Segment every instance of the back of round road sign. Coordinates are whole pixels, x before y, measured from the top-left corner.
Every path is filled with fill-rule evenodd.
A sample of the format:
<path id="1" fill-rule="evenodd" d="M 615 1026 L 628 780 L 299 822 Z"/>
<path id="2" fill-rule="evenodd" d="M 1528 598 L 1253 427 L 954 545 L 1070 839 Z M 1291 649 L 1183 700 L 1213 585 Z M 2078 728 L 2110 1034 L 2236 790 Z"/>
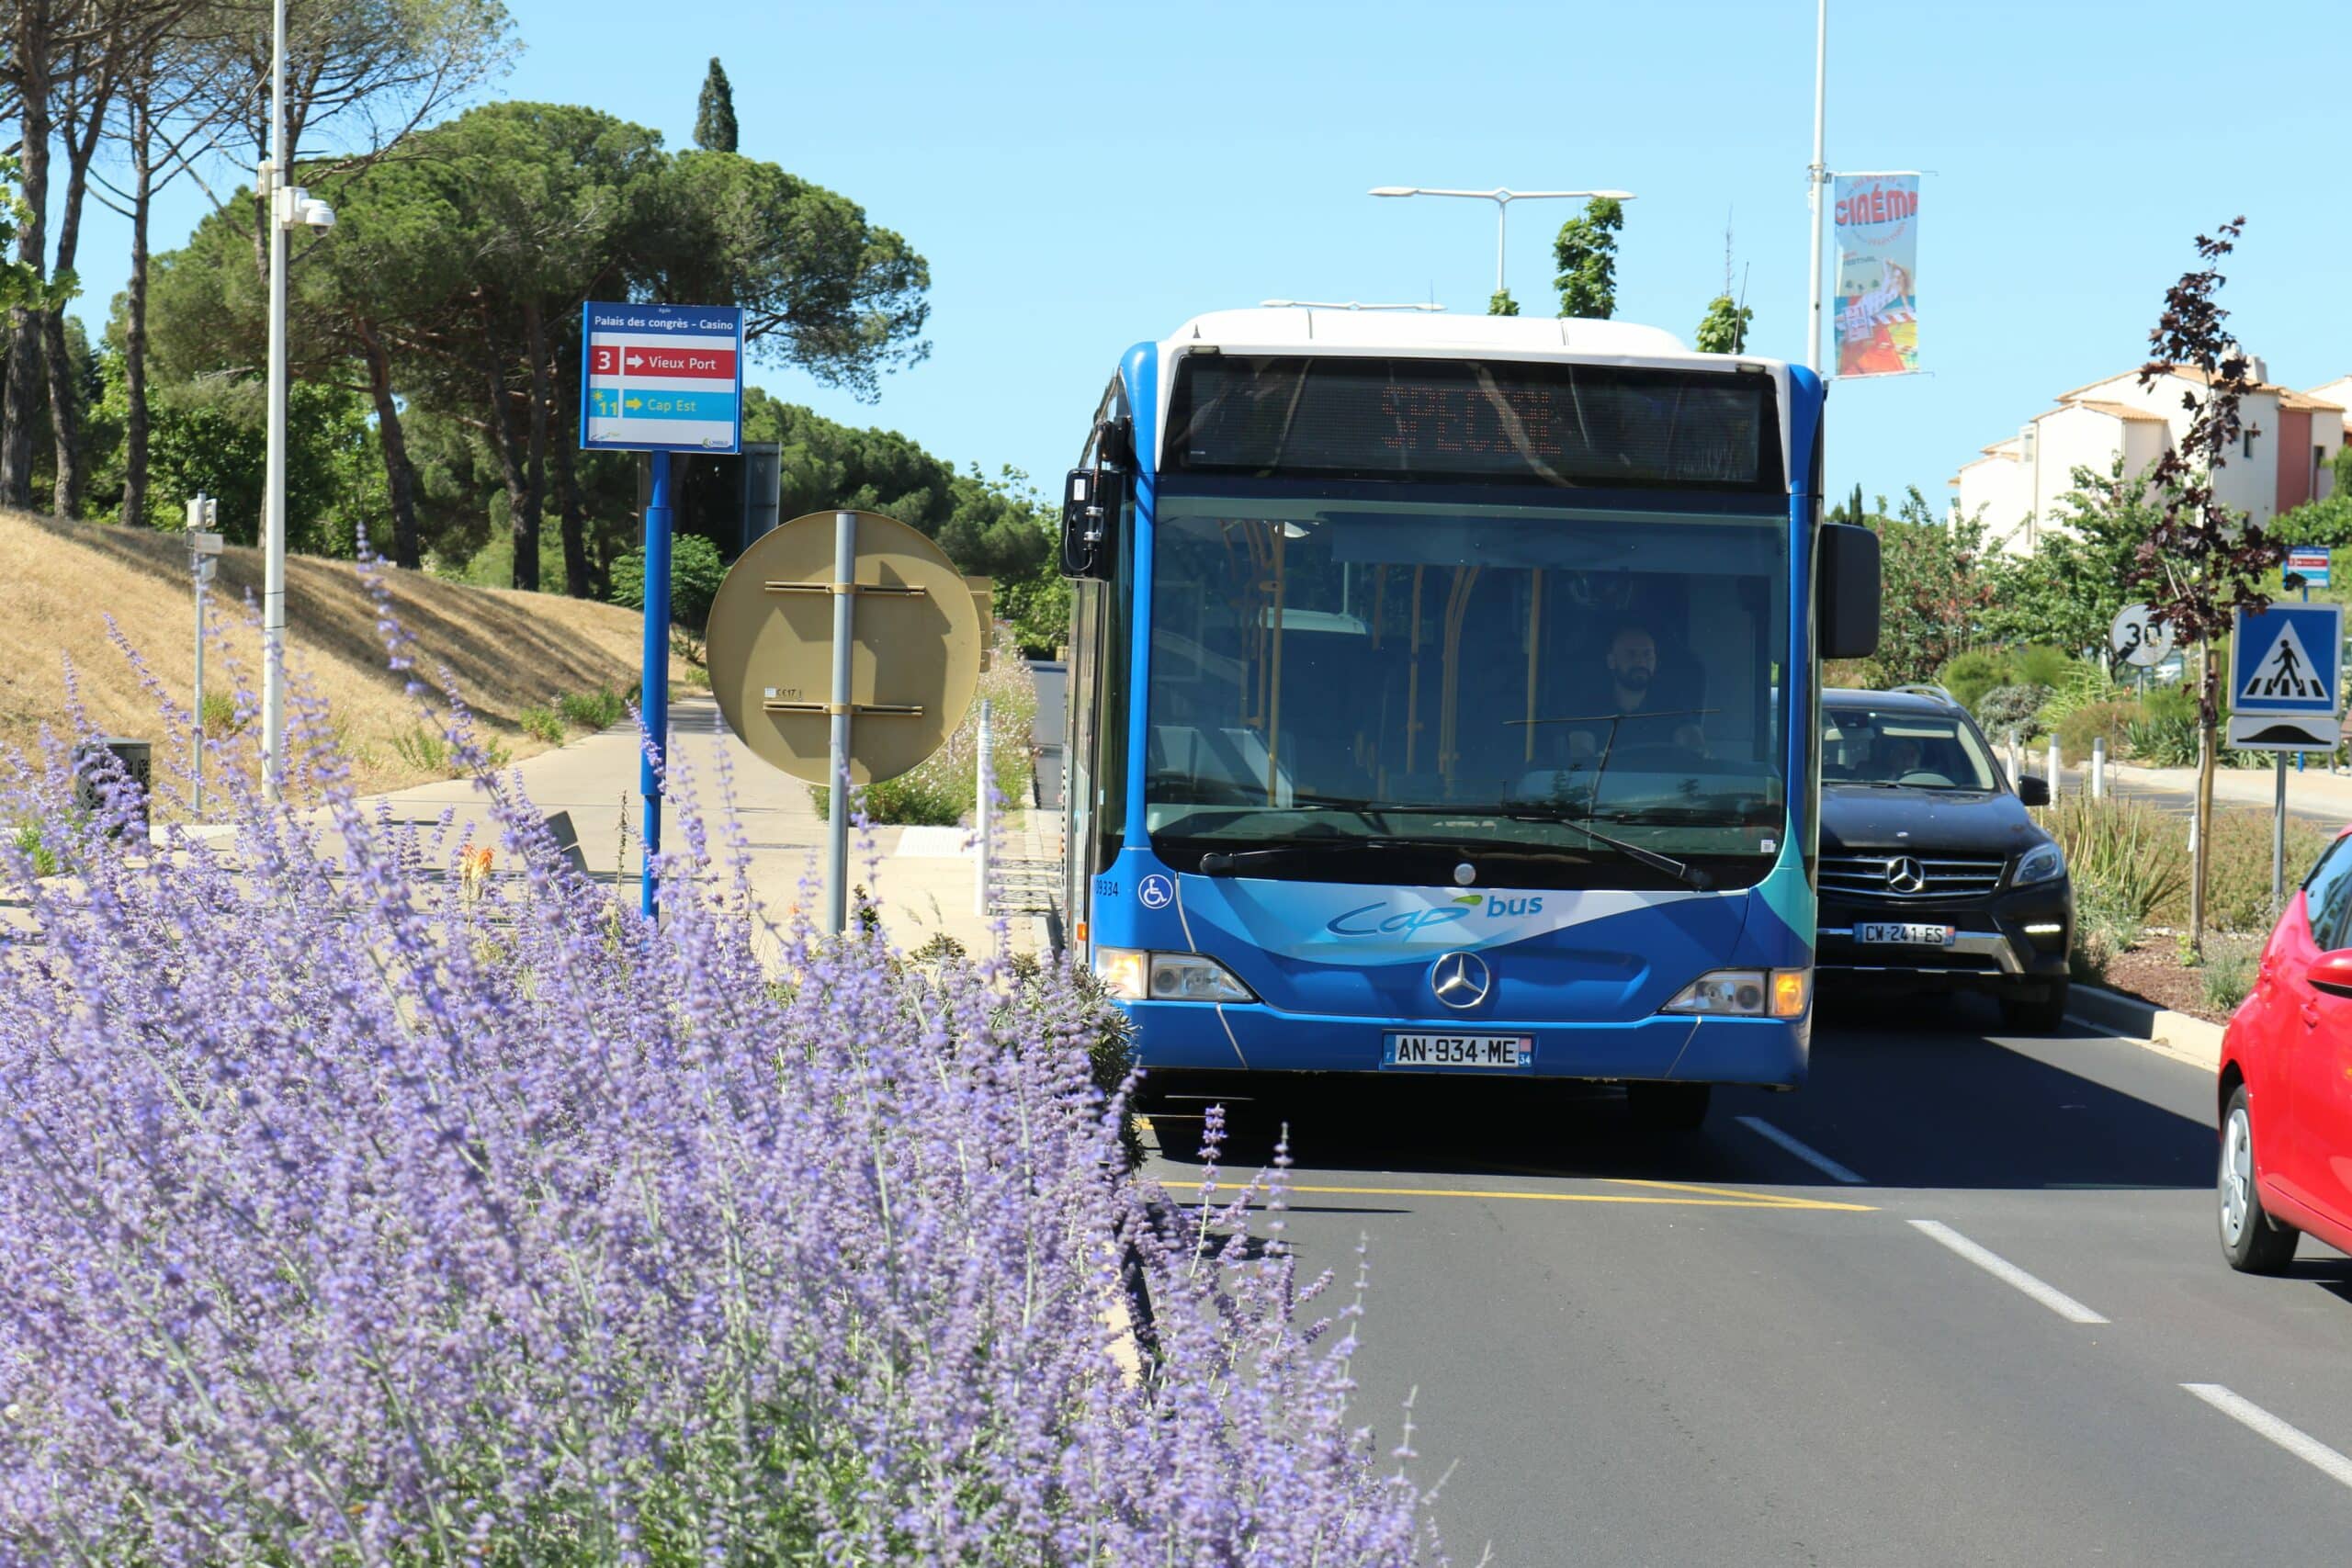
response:
<path id="1" fill-rule="evenodd" d="M 973 699 L 982 661 L 983 630 L 970 586 L 936 546 L 919 531 L 879 513 L 856 513 L 854 570 L 848 583 L 835 583 L 836 512 L 797 517 L 763 536 L 729 569 L 710 611 L 707 649 L 715 696 L 729 728 L 763 759 L 805 783 L 829 784 L 833 612 L 837 592 L 851 593 L 850 779 L 860 785 L 888 780 L 921 764 L 956 731 Z"/>

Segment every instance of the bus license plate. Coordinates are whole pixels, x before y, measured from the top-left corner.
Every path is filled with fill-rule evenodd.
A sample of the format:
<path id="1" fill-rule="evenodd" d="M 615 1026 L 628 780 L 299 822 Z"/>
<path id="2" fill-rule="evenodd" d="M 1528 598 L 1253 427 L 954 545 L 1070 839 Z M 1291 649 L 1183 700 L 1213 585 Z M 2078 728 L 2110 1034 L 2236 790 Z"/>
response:
<path id="1" fill-rule="evenodd" d="M 1956 931 L 1954 926 L 1937 924 L 1865 922 L 1856 925 L 1855 937 L 1859 943 L 1945 947 L 1953 946 Z"/>
<path id="2" fill-rule="evenodd" d="M 1382 1067 L 1409 1069 L 1460 1068 L 1521 1070 L 1532 1068 L 1533 1038 L 1526 1036 L 1473 1035 L 1414 1032 L 1386 1035 Z"/>

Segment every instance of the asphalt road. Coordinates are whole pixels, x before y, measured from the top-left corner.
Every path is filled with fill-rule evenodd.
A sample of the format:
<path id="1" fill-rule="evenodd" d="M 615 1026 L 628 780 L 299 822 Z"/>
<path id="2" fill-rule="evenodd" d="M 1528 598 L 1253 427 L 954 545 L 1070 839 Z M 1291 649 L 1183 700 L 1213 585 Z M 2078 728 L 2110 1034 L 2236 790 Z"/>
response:
<path id="1" fill-rule="evenodd" d="M 1813 1083 L 1795 1095 L 1722 1090 L 1701 1134 L 1651 1138 L 1636 1132 L 1611 1095 L 1417 1077 L 1281 1096 L 1250 1108 L 1230 1166 L 1264 1158 L 1275 1123 L 1288 1122 L 1297 1165 L 1288 1233 L 1308 1266 L 1351 1277 L 1361 1238 L 1371 1273 L 1356 1411 L 1392 1447 L 1409 1392 L 1423 1479 L 1451 1472 L 1435 1512 L 1453 1562 L 1557 1564 L 2330 1564 L 2352 1561 L 2352 1262 L 2307 1240 L 2290 1279 L 2236 1277 L 2219 1257 L 2209 1186 L 2216 1152 L 2211 1076 L 2123 1041 L 1994 1039 L 1992 1010 L 1940 1005 L 1850 1013 L 1816 1033 Z M 1153 1134 L 1170 1152 L 1189 1153 L 1198 1125 L 1163 1112 Z M 2299 1455 L 2259 1429 L 2267 1417 L 2323 1446 Z M 1181 1195 L 1198 1166 L 1163 1156 L 1154 1168 Z M 1908 1011 L 1942 1027 L 1889 1026 Z"/>

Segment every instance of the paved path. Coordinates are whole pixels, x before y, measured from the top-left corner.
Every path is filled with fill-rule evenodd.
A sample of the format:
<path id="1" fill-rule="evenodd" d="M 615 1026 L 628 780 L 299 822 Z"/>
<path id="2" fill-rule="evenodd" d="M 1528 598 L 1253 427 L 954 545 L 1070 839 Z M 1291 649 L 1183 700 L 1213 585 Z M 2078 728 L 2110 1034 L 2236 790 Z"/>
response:
<path id="1" fill-rule="evenodd" d="M 1848 1018 L 1816 1034 L 1813 1083 L 1793 1096 L 1723 1090 L 1702 1134 L 1675 1139 L 1636 1134 L 1615 1098 L 1432 1078 L 1299 1086 L 1256 1110 L 1255 1127 L 1288 1121 L 1299 1166 L 1287 1232 L 1311 1266 L 1352 1280 L 1361 1240 L 1371 1278 L 1353 1412 L 1391 1447 L 1410 1391 L 1420 1475 L 1453 1471 L 1437 1512 L 1454 1562 L 1598 1564 L 2343 1564 L 2352 1518 L 2352 1262 L 2309 1242 L 2289 1279 L 2233 1276 L 2219 1258 L 2209 1188 L 2215 1154 L 2212 1077 L 2120 1040 L 1991 1038 L 1993 1012 L 1971 1005 Z M 2252 1425 L 2264 1412 L 2324 1447 L 2300 1456 Z M 1155 1139 L 1182 1156 L 1197 1125 L 1162 1114 Z M 1160 1157 L 1156 1172 L 1173 1188 L 1198 1170 L 1189 1158 Z"/>
<path id="2" fill-rule="evenodd" d="M 2334 773 L 2315 764 L 2298 774 L 2290 759 L 2288 773 L 2288 808 L 2290 814 L 2335 829 L 2352 821 L 2352 775 Z M 2110 764 L 2109 774 L 2122 795 L 2144 798 L 2169 810 L 2188 811 L 2193 804 L 2197 775 L 2194 768 L 2156 769 Z M 2215 773 L 2214 797 L 2217 804 L 2268 809 L 2274 805 L 2276 783 L 2273 771 L 2222 768 Z M 2080 774 L 2068 773 L 2069 787 L 2079 787 Z"/>
<path id="3" fill-rule="evenodd" d="M 716 807 L 720 757 L 731 767 L 736 812 L 752 852 L 752 884 L 762 899 L 781 917 L 809 897 L 820 906 L 824 827 L 807 787 L 760 761 L 725 728 L 713 699 L 684 696 L 671 704 L 674 785 Z M 515 763 L 532 804 L 544 814 L 567 813 L 590 874 L 635 881 L 642 866 L 637 731 L 626 724 Z M 873 829 L 870 849 L 853 846 L 853 877 L 878 893 L 886 931 L 905 949 L 944 931 L 977 955 L 993 946 L 992 922 L 976 908 L 974 855 L 961 829 Z M 482 799 L 470 782 L 458 779 L 387 795 L 396 818 L 430 820 L 453 808 L 463 821 L 483 816 Z M 1034 813 L 1010 813 L 1004 850 L 1016 859 L 1043 860 L 1050 855 Z M 1014 951 L 1037 951 L 1045 942 L 1044 920 L 1024 913 L 1011 918 L 1008 933 Z M 676 844 L 675 809 L 666 817 L 665 843 Z"/>

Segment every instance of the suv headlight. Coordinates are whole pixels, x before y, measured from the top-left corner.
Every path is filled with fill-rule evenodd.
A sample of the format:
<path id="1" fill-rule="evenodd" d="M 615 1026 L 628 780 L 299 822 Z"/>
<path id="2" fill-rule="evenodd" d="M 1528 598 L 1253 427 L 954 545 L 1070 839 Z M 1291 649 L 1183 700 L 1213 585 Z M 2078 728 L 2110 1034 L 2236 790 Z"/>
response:
<path id="1" fill-rule="evenodd" d="M 1094 970 L 1111 997 L 1123 1001 L 1247 1002 L 1256 1000 L 1255 995 L 1225 966 L 1212 958 L 1190 953 L 1159 953 L 1100 946 L 1094 953 Z"/>
<path id="2" fill-rule="evenodd" d="M 2019 860 L 2012 880 L 2012 886 L 2021 886 L 2050 881 L 2064 875 L 2067 870 L 2062 848 L 2056 842 L 2049 842 L 2028 851 Z"/>
<path id="3" fill-rule="evenodd" d="M 1661 1009 L 1661 1012 L 1725 1016 L 1798 1018 L 1804 1012 L 1809 988 L 1810 970 L 1795 969 L 1735 969 L 1712 971 L 1688 985 Z"/>

